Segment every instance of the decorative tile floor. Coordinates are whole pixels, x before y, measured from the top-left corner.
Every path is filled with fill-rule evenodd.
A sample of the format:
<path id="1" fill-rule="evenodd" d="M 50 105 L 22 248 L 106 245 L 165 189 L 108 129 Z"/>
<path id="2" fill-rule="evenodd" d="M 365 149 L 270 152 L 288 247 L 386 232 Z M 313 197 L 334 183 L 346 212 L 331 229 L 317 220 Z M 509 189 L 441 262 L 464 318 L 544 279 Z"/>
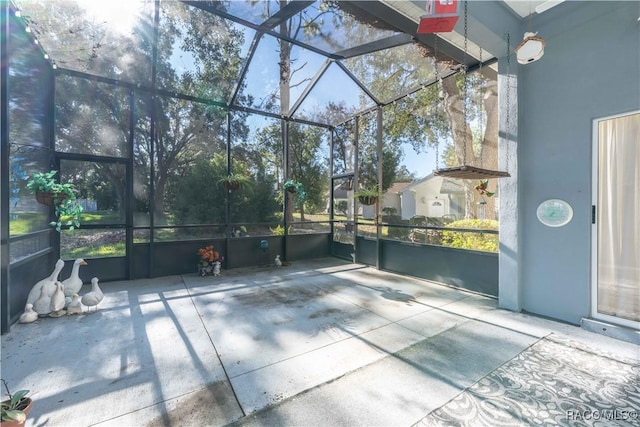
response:
<path id="1" fill-rule="evenodd" d="M 485 426 L 542 425 L 546 426 L 565 425 L 607 425 L 640 426 L 640 366 L 638 362 L 599 351 L 577 342 L 551 334 L 543 338 L 451 400 L 418 422 L 415 426 Z"/>

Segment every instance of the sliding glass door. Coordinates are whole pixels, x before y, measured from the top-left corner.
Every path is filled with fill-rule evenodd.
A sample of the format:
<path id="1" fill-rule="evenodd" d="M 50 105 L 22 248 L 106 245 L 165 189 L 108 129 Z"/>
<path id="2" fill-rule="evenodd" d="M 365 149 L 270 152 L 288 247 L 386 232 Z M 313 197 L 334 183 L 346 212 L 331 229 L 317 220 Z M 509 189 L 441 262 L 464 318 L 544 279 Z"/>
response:
<path id="1" fill-rule="evenodd" d="M 593 246 L 592 317 L 635 328 L 640 328 L 640 112 L 635 113 L 596 120 L 594 124 L 594 150 L 593 237 Z"/>

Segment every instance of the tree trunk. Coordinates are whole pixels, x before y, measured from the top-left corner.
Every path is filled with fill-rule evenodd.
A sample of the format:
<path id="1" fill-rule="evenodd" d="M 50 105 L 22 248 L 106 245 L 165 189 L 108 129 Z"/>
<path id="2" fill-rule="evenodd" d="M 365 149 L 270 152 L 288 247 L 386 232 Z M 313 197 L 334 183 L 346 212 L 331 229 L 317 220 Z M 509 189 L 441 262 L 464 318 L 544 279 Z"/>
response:
<path id="1" fill-rule="evenodd" d="M 454 144 L 454 152 L 459 165 L 473 165 L 475 158 L 472 143 L 472 133 L 465 116 L 463 93 L 458 88 L 456 78 L 453 77 L 442 80 L 444 96 L 444 109 L 451 126 L 451 131 Z M 467 180 L 462 181 L 465 192 L 465 219 L 474 218 L 476 214 L 475 207 L 475 195 L 474 184 Z"/>
<path id="2" fill-rule="evenodd" d="M 280 71 L 279 78 L 280 110 L 281 117 L 289 115 L 290 101 L 291 58 L 290 57 L 292 47 L 290 43 L 282 39 L 279 39 L 279 60 Z M 285 219 L 288 222 L 293 222 L 294 200 L 295 195 L 285 190 L 286 206 Z M 284 147 L 286 151 L 288 142 L 285 137 L 286 135 L 285 128 L 287 123 L 282 119 L 281 126 Z M 285 166 L 286 173 L 284 179 L 286 180 L 291 178 L 291 164 L 287 155 L 287 163 Z M 280 24 L 279 28 L 282 35 L 289 35 L 289 30 L 287 26 L 287 21 Z M 288 2 L 287 0 L 280 0 L 279 5 L 280 11 L 284 8 Z"/>
<path id="3" fill-rule="evenodd" d="M 154 205 L 154 214 L 155 218 L 160 220 L 164 220 L 165 216 L 164 209 L 164 195 L 166 184 L 166 178 L 158 174 L 157 177 L 155 186 L 154 199 L 153 201 Z"/>
<path id="4" fill-rule="evenodd" d="M 498 108 L 497 81 L 487 79 L 484 91 L 483 103 L 486 117 L 486 124 L 483 137 L 481 153 L 481 161 L 480 166 L 487 169 L 498 170 Z M 486 202 L 485 209 L 485 218 L 490 219 L 497 219 L 495 201 L 495 197 L 485 197 Z M 496 179 L 489 180 L 489 191 L 495 192 L 498 184 Z"/>
<path id="5" fill-rule="evenodd" d="M 473 137 L 471 129 L 466 120 L 464 108 L 464 93 L 459 89 L 455 78 L 442 79 L 444 95 L 444 108 L 451 127 L 457 165 L 446 165 L 450 167 L 464 164 L 494 170 L 498 168 L 498 108 L 497 85 L 495 81 L 488 80 L 484 93 L 483 104 L 485 112 L 486 120 L 479 157 L 473 151 Z M 492 219 L 496 218 L 495 211 L 495 199 L 481 196 L 475 189 L 477 182 L 469 180 L 462 180 L 465 193 L 465 219 L 482 218 Z M 489 188 L 494 193 L 497 186 L 496 180 L 490 180 Z"/>

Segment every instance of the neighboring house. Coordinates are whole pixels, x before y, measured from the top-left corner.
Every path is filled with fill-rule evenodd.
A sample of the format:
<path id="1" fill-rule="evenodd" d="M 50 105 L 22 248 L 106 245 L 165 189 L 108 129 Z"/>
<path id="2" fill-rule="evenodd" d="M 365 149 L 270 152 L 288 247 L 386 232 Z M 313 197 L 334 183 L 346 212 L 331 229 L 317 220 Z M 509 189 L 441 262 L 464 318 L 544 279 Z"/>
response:
<path id="1" fill-rule="evenodd" d="M 406 220 L 418 215 L 428 217 L 439 217 L 447 216 L 452 219 L 459 219 L 464 218 L 464 188 L 457 180 L 448 178 L 439 177 L 432 174 L 419 180 L 411 182 L 396 182 L 385 192 L 380 206 L 381 212 L 385 208 L 396 208 L 395 214 Z M 353 191 L 348 191 L 345 185 L 337 185 L 334 189 L 334 202 L 347 201 L 349 210 L 353 208 Z M 361 205 L 358 214 L 364 219 L 375 219 L 375 206 L 365 206 Z"/>
<path id="2" fill-rule="evenodd" d="M 401 195 L 403 190 L 409 186 L 413 184 L 413 182 L 397 182 L 392 184 L 390 188 L 383 194 L 383 201 L 381 205 L 382 208 L 388 207 L 396 209 L 396 214 L 400 214 L 402 208 L 401 201 Z"/>
<path id="3" fill-rule="evenodd" d="M 441 177 L 431 174 L 426 177 L 414 182 L 400 190 L 401 209 L 397 212 L 404 219 L 409 219 L 417 215 L 427 217 L 441 217 L 446 216 L 452 219 L 459 219 L 464 218 L 464 201 L 465 199 L 464 188 L 458 180 Z"/>
<path id="4" fill-rule="evenodd" d="M 401 209 L 401 194 L 402 190 L 413 183 L 410 182 L 396 182 L 391 185 L 383 195 L 381 204 L 380 205 L 380 211 L 382 215 L 384 208 L 394 208 L 395 211 L 394 215 L 400 215 Z M 363 219 L 375 219 L 375 205 L 370 206 L 361 206 L 361 211 Z"/>

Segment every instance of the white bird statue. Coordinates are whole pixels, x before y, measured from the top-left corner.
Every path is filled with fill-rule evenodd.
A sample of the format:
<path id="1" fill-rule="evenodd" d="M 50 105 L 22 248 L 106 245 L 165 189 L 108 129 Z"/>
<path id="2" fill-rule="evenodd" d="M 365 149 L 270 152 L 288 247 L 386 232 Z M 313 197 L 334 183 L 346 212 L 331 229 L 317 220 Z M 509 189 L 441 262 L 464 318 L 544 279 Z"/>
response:
<path id="1" fill-rule="evenodd" d="M 37 300 L 33 304 L 33 309 L 39 316 L 44 317 L 48 315 L 51 311 L 50 307 L 51 305 L 51 296 L 47 295 L 45 287 L 40 287 L 40 295 Z"/>
<path id="2" fill-rule="evenodd" d="M 221 269 L 221 265 L 220 261 L 215 261 L 213 265 L 213 275 L 216 276 L 220 276 Z"/>
<path id="3" fill-rule="evenodd" d="M 57 281 L 60 273 L 64 267 L 64 260 L 59 259 L 56 263 L 53 271 L 50 276 L 46 278 L 41 280 L 34 285 L 28 295 L 27 299 L 26 304 L 35 304 L 35 302 L 40 296 L 42 287 L 47 285 L 47 295 L 50 297 L 55 290 L 55 281 Z"/>
<path id="4" fill-rule="evenodd" d="M 62 282 L 64 289 L 65 296 L 70 297 L 79 292 L 83 284 L 83 283 L 79 276 L 79 268 L 83 265 L 87 265 L 87 262 L 80 258 L 74 261 L 71 274 L 69 277 Z"/>
<path id="5" fill-rule="evenodd" d="M 38 318 L 38 313 L 36 313 L 33 309 L 33 304 L 26 304 L 26 305 L 24 313 L 20 315 L 19 320 L 20 323 L 31 323 L 37 320 Z"/>
<path id="6" fill-rule="evenodd" d="M 81 303 L 89 307 L 94 306 L 97 312 L 97 305 L 104 299 L 104 295 L 98 285 L 98 277 L 91 278 L 92 290 L 81 297 Z"/>
<path id="7" fill-rule="evenodd" d="M 68 315 L 77 314 L 81 314 L 83 313 L 82 304 L 78 294 L 74 294 L 72 298 L 72 300 L 68 305 L 66 310 L 67 314 Z"/>
<path id="8" fill-rule="evenodd" d="M 60 281 L 55 281 L 56 289 L 51 298 L 50 307 L 51 312 L 49 315 L 52 317 L 60 317 L 66 314 L 66 312 L 64 309 L 66 301 L 65 302 L 64 288 Z"/>
<path id="9" fill-rule="evenodd" d="M 281 267 L 282 265 L 282 261 L 280 259 L 280 255 L 276 255 L 275 260 L 275 266 L 277 267 Z"/>

